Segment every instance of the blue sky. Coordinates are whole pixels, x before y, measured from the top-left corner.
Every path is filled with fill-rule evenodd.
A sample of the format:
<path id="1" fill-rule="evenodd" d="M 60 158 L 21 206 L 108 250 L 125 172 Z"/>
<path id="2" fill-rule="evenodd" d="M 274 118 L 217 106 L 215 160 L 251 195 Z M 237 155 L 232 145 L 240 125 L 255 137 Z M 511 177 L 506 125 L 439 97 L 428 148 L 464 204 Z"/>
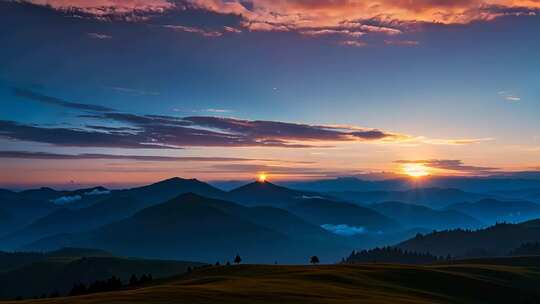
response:
<path id="1" fill-rule="evenodd" d="M 5 110 L 0 112 L 0 120 L 42 128 L 75 129 L 93 125 L 113 127 L 141 127 L 116 119 L 104 118 L 97 113 L 65 104 L 70 102 L 110 108 L 112 112 L 142 116 L 159 115 L 181 119 L 185 117 L 225 117 L 248 122 L 259 121 L 282 122 L 315 128 L 318 134 L 310 137 L 288 125 L 271 126 L 286 135 L 268 134 L 266 127 L 256 123 L 242 130 L 216 125 L 216 121 L 192 127 L 224 132 L 239 132 L 250 144 L 206 143 L 181 141 L 174 149 L 145 149 L 51 141 L 40 133 L 29 140 L 25 130 L 3 131 L 2 150 L 24 152 L 28 154 L 1 158 L 0 162 L 22 174 L 15 176 L 0 175 L 0 183 L 21 184 L 50 180 L 53 171 L 67 164 L 69 175 L 55 175 L 53 182 L 59 184 L 71 182 L 92 183 L 105 179 L 109 183 L 134 183 L 174 175 L 212 179 L 227 179 L 229 175 L 245 177 L 260 171 L 276 171 L 275 178 L 313 178 L 383 171 L 400 172 L 399 160 L 429 160 L 458 160 L 471 166 L 501 170 L 532 170 L 540 166 L 540 55 L 540 41 L 535 29 L 540 28 L 538 8 L 526 1 L 520 7 L 498 6 L 489 10 L 494 17 L 478 17 L 467 8 L 466 20 L 453 18 L 429 22 L 424 21 L 433 8 L 398 14 L 392 22 L 359 16 L 338 16 L 362 18 L 363 27 L 336 27 L 332 22 L 314 15 L 310 7 L 285 6 L 276 8 L 255 1 L 249 12 L 259 12 L 256 16 L 198 2 L 181 8 L 181 2 L 156 1 L 156 6 L 165 5 L 163 10 L 123 7 L 129 13 L 98 13 L 76 1 L 68 9 L 54 0 L 49 7 L 21 2 L 0 2 L 0 99 Z M 249 159 L 250 166 L 227 162 L 200 163 L 196 161 L 176 163 L 172 171 L 170 162 L 122 160 L 121 166 L 106 159 L 73 159 L 61 161 L 33 156 L 29 159 L 28 153 L 80 154 L 85 153 L 214 157 L 223 156 Z M 289 10 L 316 21 L 315 25 L 299 26 L 295 20 L 268 21 L 262 12 L 277 8 L 285 16 Z M 486 174 L 485 170 L 436 167 L 430 169 L 433 174 Z M 363 132 L 376 130 L 386 135 L 375 138 L 349 136 L 360 128 Z M 253 140 L 266 142 L 279 140 L 299 147 L 252 144 Z M 338 137 L 320 137 L 331 126 L 340 125 Z M 255 27 L 261 20 L 273 26 L 268 30 Z M 295 163 L 288 171 L 281 167 L 284 162 Z M 436 9 L 455 14 L 456 7 Z M 141 169 L 125 172 L 127 166 Z"/>

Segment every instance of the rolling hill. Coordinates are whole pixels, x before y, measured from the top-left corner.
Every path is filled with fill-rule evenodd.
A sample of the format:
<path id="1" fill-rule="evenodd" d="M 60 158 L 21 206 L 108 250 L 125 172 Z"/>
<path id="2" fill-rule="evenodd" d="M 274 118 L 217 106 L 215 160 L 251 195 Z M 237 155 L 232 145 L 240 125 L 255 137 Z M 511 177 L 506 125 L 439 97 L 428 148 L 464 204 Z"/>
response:
<path id="1" fill-rule="evenodd" d="M 454 210 L 435 210 L 425 206 L 395 202 L 384 202 L 370 205 L 368 207 L 388 217 L 395 219 L 401 224 L 406 227 L 411 228 L 419 227 L 431 229 L 473 228 L 481 227 L 483 223 L 471 216 Z"/>
<path id="2" fill-rule="evenodd" d="M 479 260 L 460 264 L 423 266 L 379 264 L 347 265 L 301 266 L 276 266 L 248 265 L 209 267 L 176 278 L 162 280 L 151 286 L 114 292 L 93 294 L 84 296 L 19 302 L 12 303 L 32 303 L 57 304 L 74 302 L 83 304 L 104 303 L 116 304 L 125 303 L 138 303 L 161 304 L 174 302 L 189 303 L 233 303 L 237 304 L 268 303 L 372 303 L 377 304 L 448 303 L 471 304 L 483 303 L 498 304 L 514 303 L 518 304 L 535 303 L 540 302 L 540 294 L 537 289 L 540 278 L 536 268 L 524 267 L 516 267 L 510 265 L 478 264 Z"/>
<path id="3" fill-rule="evenodd" d="M 395 245 L 404 250 L 430 253 L 437 256 L 445 256 L 449 255 L 460 258 L 465 257 L 498 256 L 504 256 L 514 249 L 520 246 L 524 243 L 540 241 L 540 220 L 534 220 L 516 224 L 498 224 L 484 229 L 476 230 L 467 230 L 459 229 L 434 232 L 424 235 L 420 234 L 413 238 Z"/>
<path id="4" fill-rule="evenodd" d="M 448 210 L 453 210 L 468 214 L 487 223 L 506 222 L 511 222 L 513 223 L 520 222 L 536 218 L 540 218 L 540 204 L 538 204 L 526 201 L 502 201 L 491 199 L 484 199 L 473 203 L 463 203 L 453 204 L 447 207 Z"/>

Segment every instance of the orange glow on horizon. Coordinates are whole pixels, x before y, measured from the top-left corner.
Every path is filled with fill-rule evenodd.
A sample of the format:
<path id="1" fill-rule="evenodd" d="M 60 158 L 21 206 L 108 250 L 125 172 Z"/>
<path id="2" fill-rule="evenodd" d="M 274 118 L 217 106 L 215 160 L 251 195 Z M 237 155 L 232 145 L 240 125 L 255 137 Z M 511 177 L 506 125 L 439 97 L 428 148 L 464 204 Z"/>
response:
<path id="1" fill-rule="evenodd" d="M 416 163 L 407 163 L 409 164 L 404 164 L 402 167 L 402 172 L 407 175 L 413 177 L 421 177 L 429 175 L 429 168 L 422 164 Z"/>
<path id="2" fill-rule="evenodd" d="M 267 174 L 263 173 L 259 173 L 261 174 L 258 174 L 258 182 L 259 182 L 263 183 L 267 181 Z"/>

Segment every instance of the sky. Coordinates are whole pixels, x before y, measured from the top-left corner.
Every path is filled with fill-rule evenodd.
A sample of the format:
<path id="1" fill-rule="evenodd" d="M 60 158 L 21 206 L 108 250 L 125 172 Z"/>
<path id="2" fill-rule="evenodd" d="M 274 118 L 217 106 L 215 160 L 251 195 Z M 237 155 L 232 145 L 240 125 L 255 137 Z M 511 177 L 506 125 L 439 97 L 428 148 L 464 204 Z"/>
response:
<path id="1" fill-rule="evenodd" d="M 33 0 L 29 1 L 0 1 L 0 174 L 0 187 L 106 185 L 111 187 L 142 184 L 174 176 L 212 180 L 252 179 L 265 172 L 270 180 L 320 179 L 341 176 L 380 177 L 450 175 L 480 176 L 540 169 L 540 2 L 536 0 L 410 1 L 306 0 L 200 0 L 178 1 L 156 0 Z"/>

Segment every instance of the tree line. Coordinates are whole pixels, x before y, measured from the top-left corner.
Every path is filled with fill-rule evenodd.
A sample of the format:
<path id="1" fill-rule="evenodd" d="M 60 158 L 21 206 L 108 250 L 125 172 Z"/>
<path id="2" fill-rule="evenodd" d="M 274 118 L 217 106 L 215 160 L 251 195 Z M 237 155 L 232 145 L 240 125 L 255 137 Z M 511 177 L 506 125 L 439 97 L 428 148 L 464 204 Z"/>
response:
<path id="1" fill-rule="evenodd" d="M 354 251 L 345 259 L 341 262 L 346 264 L 365 263 L 392 263 L 415 264 L 427 264 L 439 261 L 452 259 L 452 256 L 442 257 L 438 257 L 428 253 L 422 253 L 404 250 L 396 247 L 387 246 L 381 248 L 377 247 L 373 249 L 357 251 Z"/>
<path id="2" fill-rule="evenodd" d="M 148 283 L 152 281 L 153 279 L 151 274 L 144 274 L 139 278 L 133 273 L 129 280 L 128 284 L 124 285 L 122 281 L 117 277 L 113 276 L 106 280 L 97 280 L 87 285 L 83 283 L 78 283 L 74 285 L 69 293 L 69 296 L 75 296 L 96 293 L 113 291 L 121 289 L 125 287 L 137 287 Z"/>

